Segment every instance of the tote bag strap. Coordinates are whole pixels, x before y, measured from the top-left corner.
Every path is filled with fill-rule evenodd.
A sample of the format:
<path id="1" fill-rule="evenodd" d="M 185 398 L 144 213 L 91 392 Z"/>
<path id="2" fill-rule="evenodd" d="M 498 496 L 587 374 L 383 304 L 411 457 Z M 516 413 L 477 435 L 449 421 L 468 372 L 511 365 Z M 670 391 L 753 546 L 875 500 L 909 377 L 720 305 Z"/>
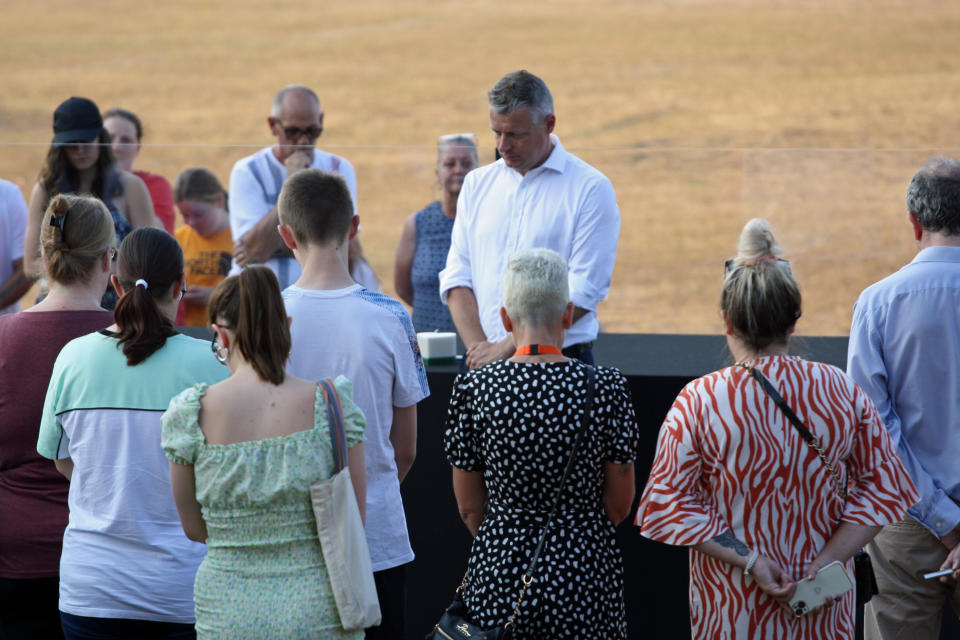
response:
<path id="1" fill-rule="evenodd" d="M 326 411 L 335 468 L 335 473 L 340 471 L 347 465 L 347 447 L 343 417 L 339 396 L 330 378 L 324 378 L 319 382 L 323 396 Z"/>

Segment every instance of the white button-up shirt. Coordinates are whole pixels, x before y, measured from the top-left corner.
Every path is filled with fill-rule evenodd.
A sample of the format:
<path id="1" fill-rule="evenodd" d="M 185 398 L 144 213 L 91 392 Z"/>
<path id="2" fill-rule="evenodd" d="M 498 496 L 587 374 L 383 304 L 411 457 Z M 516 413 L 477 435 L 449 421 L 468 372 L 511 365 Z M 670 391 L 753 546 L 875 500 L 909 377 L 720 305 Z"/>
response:
<path id="1" fill-rule="evenodd" d="M 564 346 L 593 341 L 598 335 L 597 304 L 605 298 L 609 289 L 615 262 L 620 223 L 620 215 L 613 186 L 603 174 L 565 150 L 556 136 L 551 135 L 554 148 L 544 164 L 522 175 L 501 160 L 467 173 L 460 193 L 446 268 L 440 272 L 440 295 L 445 304 L 449 289 L 464 287 L 472 289 L 477 300 L 481 325 L 488 341 L 497 342 L 508 336 L 499 315 L 503 297 L 503 279 L 508 258 L 520 249 L 547 248 L 556 251 L 568 262 L 571 301 L 588 312 L 567 331 Z"/>

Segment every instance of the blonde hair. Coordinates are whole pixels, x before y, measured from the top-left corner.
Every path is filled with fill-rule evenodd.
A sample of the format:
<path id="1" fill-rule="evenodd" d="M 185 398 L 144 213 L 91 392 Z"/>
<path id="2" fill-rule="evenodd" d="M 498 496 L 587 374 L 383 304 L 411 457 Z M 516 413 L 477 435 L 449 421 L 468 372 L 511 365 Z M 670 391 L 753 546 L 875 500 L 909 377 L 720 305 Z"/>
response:
<path id="1" fill-rule="evenodd" d="M 774 343 L 786 342 L 789 332 L 801 315 L 801 296 L 788 264 L 778 258 L 782 253 L 768 221 L 756 217 L 745 225 L 741 234 L 737 257 L 724 279 L 720 302 L 720 307 L 726 315 L 736 334 L 751 349 L 759 351 Z"/>
<path id="2" fill-rule="evenodd" d="M 568 266 L 558 253 L 548 249 L 526 249 L 513 254 L 509 259 L 504 280 L 503 306 L 514 323 L 526 326 L 542 326 L 557 320 L 563 312 L 569 300 Z"/>
<path id="3" fill-rule="evenodd" d="M 52 198 L 43 216 L 40 237 L 49 278 L 59 284 L 68 285 L 87 280 L 108 248 L 115 243 L 115 231 L 113 219 L 108 209 L 99 199 L 89 196 L 58 194 Z"/>

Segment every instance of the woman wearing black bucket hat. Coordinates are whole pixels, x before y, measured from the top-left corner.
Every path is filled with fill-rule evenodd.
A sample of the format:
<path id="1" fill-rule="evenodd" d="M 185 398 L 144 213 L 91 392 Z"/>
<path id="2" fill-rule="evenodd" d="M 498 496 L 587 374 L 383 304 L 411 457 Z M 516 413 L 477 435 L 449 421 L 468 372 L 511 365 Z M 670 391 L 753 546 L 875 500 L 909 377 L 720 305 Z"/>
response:
<path id="1" fill-rule="evenodd" d="M 71 97 L 56 108 L 53 119 L 54 137 L 30 200 L 28 225 L 25 234 L 24 271 L 29 277 L 38 278 L 42 272 L 39 249 L 40 223 L 49 201 L 59 193 L 91 194 L 106 204 L 113 218 L 118 243 L 133 229 L 144 226 L 163 227 L 155 215 L 147 188 L 139 178 L 117 168 L 112 154 L 109 135 L 103 127 L 103 121 L 97 105 L 87 98 Z M 110 289 L 102 302 L 111 309 L 116 298 Z"/>

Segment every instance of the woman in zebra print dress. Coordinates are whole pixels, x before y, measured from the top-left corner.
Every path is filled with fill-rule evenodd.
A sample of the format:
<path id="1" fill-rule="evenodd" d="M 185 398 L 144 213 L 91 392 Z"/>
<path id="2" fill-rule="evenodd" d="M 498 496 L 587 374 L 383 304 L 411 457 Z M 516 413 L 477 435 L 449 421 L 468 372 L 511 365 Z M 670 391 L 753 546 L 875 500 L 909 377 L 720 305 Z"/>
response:
<path id="1" fill-rule="evenodd" d="M 869 397 L 838 368 L 787 355 L 788 339 L 800 314 L 800 294 L 786 261 L 778 258 L 780 251 L 766 221 L 754 219 L 743 228 L 739 257 L 728 263 L 720 302 L 730 350 L 738 364 L 691 381 L 679 394 L 661 427 L 656 456 L 636 518 L 643 536 L 666 543 L 690 547 L 690 610 L 693 638 L 730 640 L 772 638 L 833 639 L 854 637 L 854 594 L 852 590 L 827 606 L 799 618 L 785 606 L 800 580 L 838 559 L 853 580 L 852 556 L 885 525 L 898 521 L 918 496 Z M 835 476 L 749 372 L 750 366 L 762 373 L 817 439 L 836 472 Z"/>

